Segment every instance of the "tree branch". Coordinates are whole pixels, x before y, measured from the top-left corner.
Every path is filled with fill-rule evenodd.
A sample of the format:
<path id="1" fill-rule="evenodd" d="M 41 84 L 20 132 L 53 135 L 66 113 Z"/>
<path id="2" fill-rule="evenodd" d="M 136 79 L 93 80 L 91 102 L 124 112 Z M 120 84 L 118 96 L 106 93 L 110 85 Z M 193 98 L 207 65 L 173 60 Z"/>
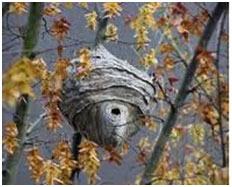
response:
<path id="1" fill-rule="evenodd" d="M 8 11 L 10 6 L 10 2 L 5 2 L 2 7 L 2 19 L 4 16 Z"/>
<path id="2" fill-rule="evenodd" d="M 17 138 L 18 138 L 19 142 L 19 146 L 15 153 L 13 155 L 9 155 L 7 158 L 6 165 L 6 169 L 3 173 L 3 184 L 6 185 L 14 184 L 15 182 L 15 178 L 17 173 L 21 158 L 24 148 L 24 143 L 28 126 L 27 117 L 28 119 L 29 96 L 25 94 L 20 97 L 16 106 L 16 111 L 14 117 L 14 122 L 16 123 L 19 134 Z M 27 26 L 27 31 L 24 40 L 24 50 L 22 51 L 27 51 L 21 55 L 25 55 L 28 57 L 32 57 L 32 52 L 36 45 L 39 33 L 40 24 L 42 8 L 43 8 L 43 3 L 31 3 Z"/>
<path id="3" fill-rule="evenodd" d="M 101 17 L 98 3 L 96 3 L 95 6 L 96 11 L 98 15 L 99 19 L 97 27 L 96 37 L 95 38 L 94 47 L 96 47 L 100 44 L 104 42 L 105 38 L 105 31 L 108 21 L 108 17 L 102 16 L 104 17 Z"/>
<path id="4" fill-rule="evenodd" d="M 226 167 L 227 163 L 226 158 L 226 154 L 224 138 L 223 128 L 222 119 L 222 115 L 221 98 L 221 90 L 220 73 L 219 62 L 220 56 L 219 58 L 221 42 L 221 38 L 223 30 L 223 28 L 225 20 L 226 13 L 225 11 L 220 21 L 219 27 L 217 35 L 217 57 L 215 61 L 215 65 L 217 69 L 217 97 L 218 101 L 217 106 L 218 104 L 218 112 L 219 116 L 218 120 L 219 126 L 219 130 L 221 142 L 222 160 L 222 167 Z"/>
<path id="5" fill-rule="evenodd" d="M 79 132 L 77 132 L 73 134 L 72 147 L 72 155 L 74 160 L 78 161 L 78 159 L 80 147 L 79 147 L 81 143 L 82 137 L 81 133 Z M 74 183 L 75 179 L 75 174 L 77 178 L 78 179 L 80 171 L 80 169 L 78 168 L 74 168 L 76 169 L 72 170 L 72 173 L 70 178 L 73 183 Z"/>
<path id="6" fill-rule="evenodd" d="M 187 69 L 185 74 L 180 88 L 178 92 L 174 103 L 174 107 L 171 107 L 170 111 L 161 131 L 158 139 L 156 145 L 155 145 L 147 166 L 145 169 L 141 182 L 141 184 L 151 184 L 151 182 L 152 176 L 157 167 L 163 151 L 166 144 L 169 138 L 169 136 L 174 126 L 178 116 L 179 110 L 181 108 L 188 93 L 188 88 L 190 85 L 194 76 L 198 66 L 198 62 L 197 57 L 199 55 L 199 51 L 197 48 L 196 50 Z M 227 8 L 228 7 L 228 3 L 218 3 L 212 15 L 213 19 L 209 19 L 203 34 L 198 44 L 198 46 L 207 46 L 208 43 L 216 27 L 219 20 L 223 13 Z"/>

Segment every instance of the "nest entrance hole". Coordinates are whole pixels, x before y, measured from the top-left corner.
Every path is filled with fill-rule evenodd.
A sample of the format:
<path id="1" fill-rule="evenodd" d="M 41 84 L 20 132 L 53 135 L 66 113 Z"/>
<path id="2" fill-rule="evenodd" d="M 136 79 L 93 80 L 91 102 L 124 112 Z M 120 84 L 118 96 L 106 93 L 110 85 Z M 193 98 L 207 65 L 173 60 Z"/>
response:
<path id="1" fill-rule="evenodd" d="M 120 109 L 118 108 L 113 108 L 111 111 L 112 114 L 116 115 L 120 115 L 121 113 Z"/>

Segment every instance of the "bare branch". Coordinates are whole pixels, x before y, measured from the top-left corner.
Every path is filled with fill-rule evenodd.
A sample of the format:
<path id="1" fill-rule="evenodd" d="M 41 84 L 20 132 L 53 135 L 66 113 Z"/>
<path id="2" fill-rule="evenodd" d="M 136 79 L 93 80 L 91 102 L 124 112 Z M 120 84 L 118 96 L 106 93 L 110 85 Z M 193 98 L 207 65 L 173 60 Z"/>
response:
<path id="1" fill-rule="evenodd" d="M 46 115 L 46 113 L 44 113 L 40 115 L 38 119 L 37 119 L 32 123 L 30 125 L 27 130 L 26 134 L 27 136 L 30 135 L 30 134 L 39 123 Z"/>
<path id="2" fill-rule="evenodd" d="M 97 27 L 96 37 L 95 38 L 94 47 L 96 47 L 100 44 L 104 42 L 105 38 L 105 31 L 108 21 L 108 17 L 103 17 L 105 16 L 101 17 L 100 15 L 100 11 L 99 4 L 97 3 L 95 3 L 95 7 L 96 11 L 98 14 L 99 19 Z"/>

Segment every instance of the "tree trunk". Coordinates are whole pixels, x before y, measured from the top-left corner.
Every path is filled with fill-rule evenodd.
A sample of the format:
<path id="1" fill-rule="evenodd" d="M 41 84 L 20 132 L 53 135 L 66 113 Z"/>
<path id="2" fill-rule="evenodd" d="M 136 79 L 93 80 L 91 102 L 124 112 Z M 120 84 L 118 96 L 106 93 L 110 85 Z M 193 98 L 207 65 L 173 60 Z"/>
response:
<path id="1" fill-rule="evenodd" d="M 23 154 L 25 137 L 26 137 L 26 132 L 28 128 L 28 124 L 27 120 L 28 116 L 29 98 L 29 96 L 24 94 L 19 99 L 16 107 L 16 111 L 14 117 L 14 122 L 16 123 L 18 130 L 19 134 L 17 138 L 18 138 L 19 142 L 19 146 L 15 153 L 13 155 L 9 155 L 7 158 L 6 163 L 6 169 L 3 173 L 3 184 L 6 185 L 10 185 L 15 183 L 15 178 L 18 171 L 19 166 L 22 155 Z M 42 16 L 43 3 L 31 3 L 30 9 L 27 26 L 27 31 L 24 40 L 23 56 L 26 56 L 30 58 L 33 56 L 33 52 L 32 52 L 35 47 L 36 46 L 39 34 L 40 23 Z"/>

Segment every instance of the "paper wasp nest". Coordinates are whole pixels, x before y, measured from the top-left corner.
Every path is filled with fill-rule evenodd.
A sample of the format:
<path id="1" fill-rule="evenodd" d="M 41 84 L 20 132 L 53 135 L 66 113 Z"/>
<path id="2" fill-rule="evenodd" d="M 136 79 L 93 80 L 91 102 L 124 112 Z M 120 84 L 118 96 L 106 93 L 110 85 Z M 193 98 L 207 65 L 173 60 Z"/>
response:
<path id="1" fill-rule="evenodd" d="M 151 110 L 152 98 L 156 92 L 151 78 L 146 73 L 139 70 L 125 61 L 118 59 L 110 53 L 101 45 L 92 51 L 92 57 L 91 61 L 93 65 L 93 69 L 90 74 L 90 75 L 81 80 L 77 79 L 76 65 L 74 64 L 78 63 L 78 59 L 72 59 L 72 65 L 68 69 L 69 74 L 67 79 L 64 84 L 62 101 L 60 104 L 61 111 L 75 130 L 81 132 L 89 139 L 101 145 L 105 145 L 110 144 L 116 146 L 120 144 L 138 130 L 139 126 L 139 118 L 143 115 L 149 114 Z"/>

